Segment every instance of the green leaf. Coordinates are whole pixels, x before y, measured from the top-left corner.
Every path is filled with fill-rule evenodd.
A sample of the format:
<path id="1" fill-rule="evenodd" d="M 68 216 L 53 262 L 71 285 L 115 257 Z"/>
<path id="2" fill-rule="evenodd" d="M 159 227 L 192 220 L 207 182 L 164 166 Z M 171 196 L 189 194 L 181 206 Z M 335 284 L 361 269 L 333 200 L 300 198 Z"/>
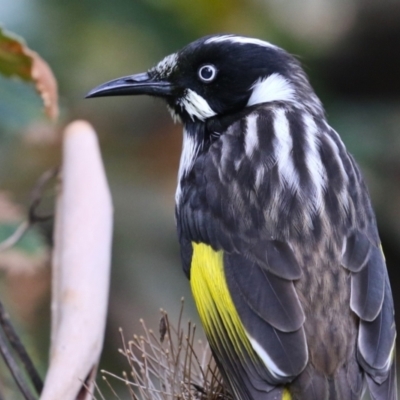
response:
<path id="1" fill-rule="evenodd" d="M 0 27 L 0 73 L 7 77 L 18 77 L 25 81 L 34 82 L 37 92 L 41 95 L 45 108 L 46 114 L 52 119 L 57 119 L 58 115 L 58 95 L 57 82 L 52 71 L 48 65 L 38 54 L 27 47 L 23 40 L 14 34 L 7 31 Z"/>
<path id="2" fill-rule="evenodd" d="M 27 48 L 22 38 L 19 37 L 7 31 L 0 27 L 0 73 L 8 77 L 17 76 L 22 79 L 28 81 L 32 81 L 31 73 L 33 61 L 30 55 L 27 54 L 26 50 Z"/>

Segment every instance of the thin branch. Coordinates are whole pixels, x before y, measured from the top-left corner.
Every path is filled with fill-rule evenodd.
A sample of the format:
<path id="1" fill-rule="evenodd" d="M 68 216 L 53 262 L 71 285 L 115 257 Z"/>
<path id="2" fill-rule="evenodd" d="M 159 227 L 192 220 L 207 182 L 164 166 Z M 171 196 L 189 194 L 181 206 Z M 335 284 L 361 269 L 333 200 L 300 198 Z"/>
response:
<path id="1" fill-rule="evenodd" d="M 4 337 L 3 333 L 0 333 L 0 352 L 11 373 L 25 400 L 36 400 L 25 381 L 21 372 L 10 351 L 6 344 L 6 341 Z"/>
<path id="2" fill-rule="evenodd" d="M 50 180 L 57 176 L 59 171 L 59 167 L 53 167 L 42 174 L 36 183 L 31 192 L 30 197 L 30 204 L 28 214 L 28 221 L 32 224 L 39 222 L 43 222 L 53 217 L 53 213 L 46 215 L 39 215 L 37 210 L 40 205 L 43 198 L 43 193 L 46 186 Z"/>
<path id="3" fill-rule="evenodd" d="M 40 215 L 36 212 L 42 200 L 43 196 L 43 192 L 46 184 L 53 178 L 57 175 L 59 168 L 53 168 L 42 174 L 42 176 L 38 180 L 32 190 L 30 197 L 30 204 L 28 212 L 28 216 L 27 220 L 23 221 L 9 237 L 0 243 L 0 252 L 4 251 L 16 245 L 23 236 L 34 223 L 41 222 L 51 219 L 53 215 Z"/>
<path id="4" fill-rule="evenodd" d="M 0 243 L 0 252 L 1 252 L 10 248 L 17 244 L 18 242 L 27 231 L 29 229 L 30 225 L 29 221 L 23 221 L 11 235 L 6 239 Z"/>
<path id="5" fill-rule="evenodd" d="M 40 394 L 43 388 L 43 382 L 24 346 L 14 328 L 12 325 L 8 315 L 5 310 L 2 303 L 0 301 L 0 324 L 3 329 L 6 336 L 11 346 L 15 351 L 20 359 L 24 367 L 26 372 L 30 379 L 37 393 Z"/>
<path id="6" fill-rule="evenodd" d="M 160 337 L 150 329 L 148 329 L 144 321 L 140 321 L 144 332 L 143 336 L 133 335 L 133 339 L 127 343 L 124 338 L 121 329 L 122 348 L 118 351 L 126 357 L 131 368 L 130 381 L 127 376 L 124 371 L 120 377 L 102 370 L 102 374 L 106 374 L 135 388 L 134 395 L 137 400 L 172 400 L 177 399 L 196 400 L 232 400 L 233 398 L 227 391 L 216 365 L 214 363 L 209 347 L 201 346 L 201 352 L 198 356 L 195 351 L 196 326 L 189 321 L 186 328 L 182 327 L 183 312 L 181 308 L 178 320 L 178 326 L 169 323 L 168 313 L 161 309 L 161 322 L 159 326 Z M 128 392 L 132 397 L 132 390 Z"/>

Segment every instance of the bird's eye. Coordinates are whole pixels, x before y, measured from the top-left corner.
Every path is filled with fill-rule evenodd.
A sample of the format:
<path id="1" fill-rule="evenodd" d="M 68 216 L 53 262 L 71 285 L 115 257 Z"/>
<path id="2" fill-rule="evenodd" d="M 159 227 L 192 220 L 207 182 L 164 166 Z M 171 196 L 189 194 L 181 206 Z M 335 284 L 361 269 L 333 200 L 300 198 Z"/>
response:
<path id="1" fill-rule="evenodd" d="M 203 65 L 198 71 L 198 75 L 200 79 L 204 82 L 210 82 L 214 80 L 217 74 L 217 70 L 215 66 L 211 65 Z"/>

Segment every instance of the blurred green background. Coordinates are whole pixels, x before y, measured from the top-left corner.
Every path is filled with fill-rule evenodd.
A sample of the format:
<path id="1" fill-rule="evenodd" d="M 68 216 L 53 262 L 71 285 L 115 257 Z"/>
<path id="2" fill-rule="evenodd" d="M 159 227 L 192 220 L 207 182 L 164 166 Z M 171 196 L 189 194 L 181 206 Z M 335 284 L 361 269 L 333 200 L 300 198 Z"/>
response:
<path id="1" fill-rule="evenodd" d="M 326 109 L 330 123 L 339 133 L 361 166 L 371 192 L 386 255 L 396 304 L 400 307 L 399 283 L 400 239 L 400 3 L 396 0 L 304 0 L 300 2 L 280 0 L 67 0 L 0 0 L 0 21 L 3 26 L 25 38 L 29 46 L 49 62 L 58 80 L 61 106 L 61 118 L 57 125 L 48 122 L 42 112 L 41 102 L 33 88 L 16 80 L 0 79 L 0 193 L 8 192 L 15 203 L 27 207 L 29 192 L 42 172 L 60 162 L 60 131 L 67 122 L 77 118 L 84 118 L 91 122 L 98 132 L 115 207 L 115 224 L 111 289 L 105 349 L 101 367 L 119 374 L 128 367 L 117 351 L 120 344 L 118 328 L 122 327 L 127 337 L 140 331 L 139 318 L 143 317 L 149 326 L 157 328 L 160 306 L 168 310 L 172 319 L 177 317 L 182 295 L 186 300 L 186 315 L 193 320 L 197 319 L 187 282 L 181 270 L 174 220 L 174 195 L 181 142 L 181 127 L 173 124 L 163 104 L 148 98 L 113 98 L 84 100 L 85 94 L 96 85 L 114 78 L 146 70 L 167 54 L 203 35 L 219 32 L 230 32 L 258 37 L 281 46 L 299 57 Z M 42 372 L 46 369 L 49 328 L 49 268 L 45 265 L 23 274 L 8 265 L 1 277 L 2 300 L 6 301 L 16 324 Z M 40 228 L 45 239 L 51 244 L 51 224 L 43 224 Z"/>

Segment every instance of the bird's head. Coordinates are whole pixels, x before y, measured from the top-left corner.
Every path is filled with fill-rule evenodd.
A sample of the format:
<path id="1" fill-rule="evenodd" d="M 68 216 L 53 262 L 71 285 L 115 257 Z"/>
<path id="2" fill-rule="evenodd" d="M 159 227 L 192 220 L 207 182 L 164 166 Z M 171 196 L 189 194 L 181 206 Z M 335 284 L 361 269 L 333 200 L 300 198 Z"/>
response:
<path id="1" fill-rule="evenodd" d="M 209 118 L 234 113 L 257 104 L 272 102 L 289 102 L 306 108 L 314 114 L 323 113 L 321 104 L 309 84 L 306 76 L 296 59 L 280 48 L 262 40 L 234 35 L 215 35 L 202 38 L 189 44 L 181 50 L 166 57 L 147 72 L 116 79 L 96 87 L 86 97 L 93 97 L 144 94 L 164 98 L 173 117 L 184 122 L 189 120 L 204 121 Z"/>

